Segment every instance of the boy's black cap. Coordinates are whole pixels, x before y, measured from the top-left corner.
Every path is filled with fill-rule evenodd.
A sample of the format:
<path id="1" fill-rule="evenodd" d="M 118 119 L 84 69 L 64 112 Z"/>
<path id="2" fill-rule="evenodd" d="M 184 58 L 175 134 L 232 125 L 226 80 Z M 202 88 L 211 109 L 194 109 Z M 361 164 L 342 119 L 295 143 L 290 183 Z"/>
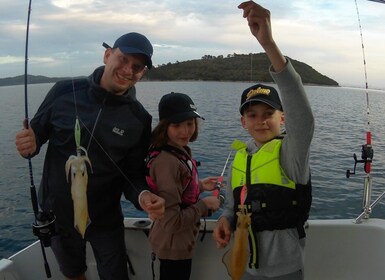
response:
<path id="1" fill-rule="evenodd" d="M 146 65 L 150 70 L 152 67 L 152 62 L 151 58 L 153 54 L 153 49 L 152 45 L 148 39 L 144 35 L 135 32 L 131 32 L 123 35 L 116 40 L 112 48 L 117 48 L 119 48 L 122 53 L 127 54 L 141 54 L 145 55 L 146 59 Z M 103 46 L 107 48 L 111 48 L 108 44 L 104 43 L 103 42 Z"/>
<path id="2" fill-rule="evenodd" d="M 277 91 L 274 87 L 267 86 L 262 84 L 257 84 L 255 85 L 250 87 L 244 90 L 241 97 L 240 113 L 243 114 L 243 111 L 246 105 L 252 102 L 262 102 L 272 107 L 281 111 L 283 111 L 282 105 Z"/>
<path id="3" fill-rule="evenodd" d="M 177 93 L 171 92 L 171 93 L 164 95 L 161 99 L 158 106 L 159 114 L 159 118 L 160 120 L 164 119 L 168 119 L 171 123 L 178 123 L 193 118 L 200 118 L 204 120 L 204 118 L 196 111 L 196 107 L 192 100 L 188 95 L 181 93 Z"/>

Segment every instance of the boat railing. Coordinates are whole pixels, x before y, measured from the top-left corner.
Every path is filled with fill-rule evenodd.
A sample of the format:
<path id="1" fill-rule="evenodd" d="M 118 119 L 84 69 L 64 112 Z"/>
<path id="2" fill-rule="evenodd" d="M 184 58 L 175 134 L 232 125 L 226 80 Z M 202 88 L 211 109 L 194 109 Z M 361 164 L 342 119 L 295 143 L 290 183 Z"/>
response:
<path id="1" fill-rule="evenodd" d="M 371 165 L 374 153 L 369 140 L 368 143 L 362 146 L 361 156 L 361 160 L 358 160 L 356 154 L 353 154 L 354 161 L 354 167 L 353 172 L 349 170 L 346 171 L 346 177 L 348 178 L 352 175 L 356 175 L 356 167 L 358 163 L 364 163 L 364 170 L 366 173 L 364 184 L 363 196 L 362 207 L 363 211 L 353 222 L 357 224 L 362 223 L 362 219 L 369 219 L 374 207 L 378 204 L 385 195 L 385 191 L 372 202 L 371 203 L 372 191 L 372 183 L 370 173 Z"/>
<path id="2" fill-rule="evenodd" d="M 371 177 L 367 175 L 365 178 L 364 186 L 363 203 L 363 209 L 362 213 L 353 221 L 357 224 L 362 223 L 362 219 L 369 219 L 371 213 L 372 213 L 373 209 L 381 200 L 385 195 L 385 191 L 380 195 L 371 203 L 371 198 L 372 188 Z"/>

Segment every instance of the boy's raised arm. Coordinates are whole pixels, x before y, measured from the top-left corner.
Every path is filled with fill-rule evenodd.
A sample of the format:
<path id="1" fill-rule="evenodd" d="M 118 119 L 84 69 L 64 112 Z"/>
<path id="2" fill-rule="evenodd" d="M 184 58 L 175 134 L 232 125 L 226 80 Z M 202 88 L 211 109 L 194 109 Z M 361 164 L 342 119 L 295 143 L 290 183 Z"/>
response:
<path id="1" fill-rule="evenodd" d="M 256 3 L 252 1 L 248 1 L 241 3 L 238 7 L 239 9 L 243 9 L 243 17 L 247 18 L 251 33 L 255 36 L 258 41 L 265 51 L 272 65 L 275 72 L 279 72 L 285 67 L 286 63 L 286 58 L 282 54 L 275 42 L 272 35 L 270 16 L 270 11 L 264 8 Z"/>

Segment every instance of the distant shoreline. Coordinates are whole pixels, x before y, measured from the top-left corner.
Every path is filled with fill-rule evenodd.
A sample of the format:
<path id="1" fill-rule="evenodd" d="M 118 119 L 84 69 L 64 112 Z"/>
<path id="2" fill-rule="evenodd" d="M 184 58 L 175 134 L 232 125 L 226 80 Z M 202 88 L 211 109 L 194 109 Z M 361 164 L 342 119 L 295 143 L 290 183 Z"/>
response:
<path id="1" fill-rule="evenodd" d="M 40 84 L 55 83 L 58 81 L 63 80 L 80 78 L 81 77 L 70 78 L 64 77 L 66 78 L 57 78 L 43 77 L 47 79 L 46 80 L 36 81 L 31 82 L 29 80 L 28 85 Z M 0 87 L 25 85 L 24 84 L 24 80 L 23 82 L 16 81 L 6 82 L 5 83 L 1 80 L 6 79 L 11 79 L 12 81 L 12 78 L 0 78 Z M 155 80 L 141 80 L 140 83 L 147 82 L 194 82 L 194 81 L 198 82 L 202 82 L 202 80 L 169 80 L 165 81 Z M 215 82 L 242 83 L 246 83 L 251 81 L 239 81 L 225 80 L 220 80 L 216 81 L 214 80 L 210 80 L 208 81 L 203 81 L 206 82 Z M 342 87 L 339 85 L 329 85 L 310 83 L 304 83 L 304 85 L 309 86 L 316 86 L 335 87 Z M 267 84 L 271 84 L 273 82 L 262 82 Z M 350 86 L 348 86 L 354 88 L 356 87 Z M 256 81 L 252 81 L 253 82 L 258 82 Z M 38 77 L 42 77 L 44 76 L 40 76 Z"/>
<path id="2" fill-rule="evenodd" d="M 217 56 L 206 55 L 199 59 L 185 61 L 165 64 L 154 67 L 144 75 L 142 81 L 207 81 L 230 82 L 255 82 L 272 83 L 273 80 L 269 72 L 270 62 L 266 54 L 262 53 L 238 54 L 234 53 L 226 56 L 221 55 Z M 338 82 L 320 73 L 309 65 L 300 61 L 289 58 L 295 69 L 301 77 L 303 83 L 307 85 L 335 86 L 339 86 Z M 27 75 L 28 84 L 51 83 L 66 79 L 73 79 L 81 77 L 48 77 L 40 75 Z M 21 75 L 14 77 L 0 78 L 0 86 L 20 85 L 25 83 L 25 75 Z"/>

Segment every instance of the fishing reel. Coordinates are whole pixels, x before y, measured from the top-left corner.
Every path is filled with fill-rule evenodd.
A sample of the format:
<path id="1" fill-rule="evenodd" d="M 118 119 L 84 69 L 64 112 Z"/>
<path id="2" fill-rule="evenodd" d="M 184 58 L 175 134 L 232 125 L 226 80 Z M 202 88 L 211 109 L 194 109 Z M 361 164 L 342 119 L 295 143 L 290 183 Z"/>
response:
<path id="1" fill-rule="evenodd" d="M 51 237 L 55 235 L 56 235 L 55 224 L 56 217 L 55 216 L 52 212 L 47 213 L 45 212 L 39 212 L 37 213 L 35 221 L 32 225 L 34 235 L 38 237 L 41 242 L 43 243 L 44 247 L 49 247 L 51 244 Z"/>
<path id="2" fill-rule="evenodd" d="M 353 157 L 355 162 L 353 172 L 352 172 L 348 169 L 346 172 L 346 177 L 349 178 L 351 174 L 352 175 L 355 175 L 357 162 L 358 163 L 364 163 L 364 171 L 367 173 L 371 172 L 370 171 L 370 163 L 371 163 L 373 158 L 374 152 L 371 145 L 367 144 L 363 145 L 362 146 L 361 160 L 358 160 L 356 155 L 354 152 Z"/>

